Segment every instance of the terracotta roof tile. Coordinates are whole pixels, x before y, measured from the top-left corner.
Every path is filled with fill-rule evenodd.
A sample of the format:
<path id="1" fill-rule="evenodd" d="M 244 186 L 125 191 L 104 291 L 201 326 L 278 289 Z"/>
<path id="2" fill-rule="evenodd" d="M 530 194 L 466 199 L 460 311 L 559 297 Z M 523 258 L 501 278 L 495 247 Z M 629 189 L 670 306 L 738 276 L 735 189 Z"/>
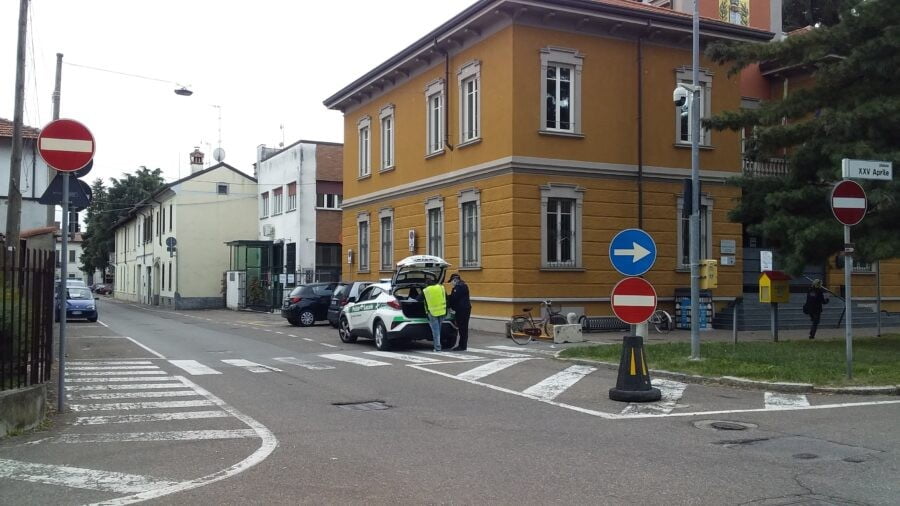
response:
<path id="1" fill-rule="evenodd" d="M 13 122 L 4 118 L 0 118 L 0 137 L 11 138 L 13 134 Z M 38 138 L 40 131 L 39 129 L 27 126 L 24 126 L 23 133 L 24 138 Z"/>

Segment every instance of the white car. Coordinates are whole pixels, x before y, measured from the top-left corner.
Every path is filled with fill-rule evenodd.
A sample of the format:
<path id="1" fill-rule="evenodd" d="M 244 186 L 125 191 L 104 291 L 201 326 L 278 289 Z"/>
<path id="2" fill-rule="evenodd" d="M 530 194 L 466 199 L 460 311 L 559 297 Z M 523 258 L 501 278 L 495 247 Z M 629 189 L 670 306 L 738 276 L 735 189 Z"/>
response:
<path id="1" fill-rule="evenodd" d="M 374 339 L 378 350 L 386 350 L 399 343 L 406 344 L 416 340 L 433 340 L 425 309 L 422 291 L 429 281 L 436 280 L 443 286 L 444 278 L 449 264 L 439 257 L 424 255 L 419 255 L 406 258 L 397 263 L 396 271 L 390 282 L 375 283 L 367 287 L 353 303 L 349 303 L 342 309 L 339 321 L 339 336 L 344 343 L 353 343 L 360 337 Z M 442 324 L 441 342 L 444 349 L 456 346 L 457 330 L 451 319 L 445 319 Z"/>

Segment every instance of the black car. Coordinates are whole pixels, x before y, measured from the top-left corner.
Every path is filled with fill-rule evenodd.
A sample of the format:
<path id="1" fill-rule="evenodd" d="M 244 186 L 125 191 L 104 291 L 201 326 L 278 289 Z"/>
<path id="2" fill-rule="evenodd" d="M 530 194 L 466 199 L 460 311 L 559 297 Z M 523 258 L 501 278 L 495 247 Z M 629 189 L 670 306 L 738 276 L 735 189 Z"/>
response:
<path id="1" fill-rule="evenodd" d="M 289 323 L 295 326 L 311 326 L 317 321 L 326 320 L 329 303 L 333 294 L 339 283 L 331 282 L 329 283 L 315 283 L 298 286 L 284 300 L 281 313 L 283 318 L 287 319 Z"/>
<path id="2" fill-rule="evenodd" d="M 328 309 L 327 318 L 332 327 L 337 328 L 341 311 L 344 306 L 350 302 L 355 302 L 362 290 L 373 283 L 369 281 L 357 281 L 345 284 L 341 283 L 339 287 L 334 293 L 331 299 Z"/>

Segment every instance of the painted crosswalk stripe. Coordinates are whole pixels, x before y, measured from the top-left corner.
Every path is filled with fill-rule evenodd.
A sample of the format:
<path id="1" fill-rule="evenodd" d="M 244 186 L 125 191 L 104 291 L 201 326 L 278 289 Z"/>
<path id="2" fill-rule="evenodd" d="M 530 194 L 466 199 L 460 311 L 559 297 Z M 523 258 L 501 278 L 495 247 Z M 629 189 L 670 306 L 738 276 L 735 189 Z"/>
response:
<path id="1" fill-rule="evenodd" d="M 653 379 L 652 386 L 658 388 L 661 392 L 662 396 L 660 401 L 645 403 L 629 403 L 621 412 L 622 415 L 649 414 L 653 415 L 668 414 L 672 412 L 681 398 L 687 386 L 685 383 L 672 380 L 662 379 Z"/>
<path id="2" fill-rule="evenodd" d="M 66 376 L 74 376 L 78 377 L 93 376 L 116 376 L 139 375 L 167 375 L 167 372 L 157 370 L 153 371 L 137 370 L 139 371 L 130 370 L 128 371 L 96 371 L 74 372 L 66 372 Z"/>
<path id="3" fill-rule="evenodd" d="M 251 372 L 256 373 L 281 372 L 283 371 L 277 368 L 260 364 L 243 359 L 223 359 L 222 362 L 235 366 L 243 368 Z"/>
<path id="4" fill-rule="evenodd" d="M 85 404 L 71 403 L 70 406 L 73 411 L 79 412 L 112 410 L 149 409 L 178 408 L 208 406 L 215 404 L 208 400 L 191 400 L 189 401 L 169 401 L 147 402 L 121 403 L 103 403 Z"/>
<path id="5" fill-rule="evenodd" d="M 382 351 L 370 351 L 365 354 L 378 357 L 395 359 L 415 363 L 425 363 L 438 362 L 439 360 L 427 357 L 416 356 L 409 354 L 397 353 Z"/>
<path id="6" fill-rule="evenodd" d="M 489 349 L 484 349 L 468 347 L 466 351 L 477 353 L 498 356 L 510 358 L 530 357 L 526 354 L 517 353 L 513 353 L 504 351 Z"/>
<path id="7" fill-rule="evenodd" d="M 152 365 L 152 361 L 147 360 L 145 361 L 73 361 L 67 362 L 67 366 L 83 366 L 106 365 Z"/>
<path id="8" fill-rule="evenodd" d="M 207 366 L 195 360 L 169 360 L 170 363 L 178 367 L 192 375 L 210 375 L 221 374 L 221 372 Z"/>
<path id="9" fill-rule="evenodd" d="M 593 367 L 580 365 L 573 365 L 564 370 L 549 377 L 523 391 L 524 394 L 530 395 L 547 400 L 551 400 L 555 398 L 589 374 L 597 370 Z"/>
<path id="10" fill-rule="evenodd" d="M 117 365 L 115 366 L 72 366 L 67 368 L 68 371 L 80 371 L 103 370 L 159 370 L 160 368 L 154 365 Z"/>
<path id="11" fill-rule="evenodd" d="M 521 346 L 517 347 L 509 346 L 496 345 L 492 346 L 487 347 L 495 350 L 504 350 L 511 351 L 519 353 L 521 352 L 530 353 L 537 353 L 547 355 L 555 355 L 556 351 L 551 350 L 537 349 L 533 348 L 525 349 Z"/>
<path id="12" fill-rule="evenodd" d="M 121 382 L 139 382 L 152 381 L 156 382 L 165 381 L 177 381 L 177 378 L 171 376 L 157 377 L 112 377 L 99 376 L 95 377 L 66 378 L 66 383 L 98 383 Z"/>
<path id="13" fill-rule="evenodd" d="M 74 488 L 116 493 L 138 493 L 150 490 L 174 486 L 179 482 L 159 480 L 143 476 L 116 472 L 57 465 L 40 464 L 6 459 L 0 459 L 0 478 L 5 478 L 21 481 Z"/>
<path id="14" fill-rule="evenodd" d="M 390 363 L 367 359 L 365 358 L 342 354 L 323 354 L 319 357 L 342 362 L 346 362 L 369 367 L 374 366 L 381 366 L 390 365 Z"/>
<path id="15" fill-rule="evenodd" d="M 294 357 L 275 357 L 272 359 L 278 361 L 306 368 L 312 370 L 322 370 L 335 369 L 333 366 L 325 364 L 321 364 L 306 362 L 301 360 Z"/>
<path id="16" fill-rule="evenodd" d="M 172 391 L 159 391 L 137 392 L 92 393 L 83 394 L 79 393 L 74 395 L 70 394 L 67 396 L 71 399 L 84 400 L 102 400 L 125 399 L 153 398 L 174 397 L 182 397 L 197 396 L 196 392 L 189 390 L 174 390 Z"/>
<path id="17" fill-rule="evenodd" d="M 217 440 L 228 439 L 240 439 L 260 436 L 252 429 L 238 429 L 236 430 L 205 430 L 119 433 L 77 434 L 68 434 L 49 439 L 50 443 L 107 443 L 130 442 L 161 441 Z"/>
<path id="18" fill-rule="evenodd" d="M 507 358 L 505 359 L 498 359 L 479 366 L 464 372 L 456 375 L 457 378 L 467 380 L 477 380 L 524 361 L 530 360 L 530 358 Z"/>
<path id="19" fill-rule="evenodd" d="M 71 392 L 100 391 L 127 390 L 171 389 L 182 388 L 184 387 L 179 383 L 168 382 L 170 383 L 136 383 L 114 384 L 73 385 L 66 385 L 66 391 Z"/>
<path id="20" fill-rule="evenodd" d="M 339 348 L 339 346 L 328 343 L 318 343 L 321 344 L 323 346 L 334 348 Z"/>
<path id="21" fill-rule="evenodd" d="M 453 351 L 443 351 L 439 352 L 429 351 L 421 351 L 420 353 L 443 357 L 447 358 L 448 357 L 455 359 L 464 360 L 490 360 L 489 358 L 475 355 L 471 355 Z"/>
<path id="22" fill-rule="evenodd" d="M 77 417 L 73 425 L 94 425 L 148 422 L 195 419 L 225 418 L 231 416 L 223 411 L 188 411 L 186 412 L 155 413 L 124 415 L 92 416 Z"/>
<path id="23" fill-rule="evenodd" d="M 805 407 L 810 406 L 807 396 L 800 394 L 789 394 L 781 393 L 765 392 L 765 405 L 766 409 L 773 409 L 773 410 L 790 408 Z"/>

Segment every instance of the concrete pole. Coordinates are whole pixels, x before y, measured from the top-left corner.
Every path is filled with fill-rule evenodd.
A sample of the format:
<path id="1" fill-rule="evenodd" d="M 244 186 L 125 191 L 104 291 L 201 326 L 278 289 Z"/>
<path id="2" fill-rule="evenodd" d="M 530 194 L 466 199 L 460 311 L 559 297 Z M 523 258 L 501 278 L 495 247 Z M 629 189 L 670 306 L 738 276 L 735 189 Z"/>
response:
<path id="1" fill-rule="evenodd" d="M 57 409 L 59 413 L 65 412 L 65 360 L 66 356 L 65 351 L 66 323 L 67 291 L 66 281 L 67 277 L 68 251 L 68 227 L 69 173 L 61 172 L 63 190 L 62 199 L 61 261 L 60 272 L 60 296 L 58 297 L 59 305 L 59 348 L 58 359 L 59 363 L 58 376 L 58 404 Z"/>
<path id="2" fill-rule="evenodd" d="M 55 120 L 59 119 L 60 115 L 61 80 L 62 61 L 63 53 L 57 53 L 56 73 L 55 80 L 55 86 L 52 98 L 52 119 Z M 47 216 L 46 220 L 47 226 L 53 226 L 55 222 L 55 214 L 56 206 L 47 206 Z M 47 178 L 48 184 L 52 181 L 56 174 L 56 171 L 48 166 L 47 168 L 48 174 Z"/>
<path id="3" fill-rule="evenodd" d="M 23 117 L 26 43 L 28 0 L 20 0 L 17 49 L 16 71 L 12 149 L 8 184 L 7 201 L 6 242 L 8 248 L 14 248 L 17 252 L 20 238 L 22 196 L 20 190 L 19 178 L 21 173 L 21 166 L 23 146 Z"/>
<path id="4" fill-rule="evenodd" d="M 881 276 L 880 259 L 876 263 L 876 302 L 877 324 L 877 336 L 880 337 L 882 333 L 881 305 Z"/>
<path id="5" fill-rule="evenodd" d="M 692 70 L 692 75 L 694 90 L 690 113 L 691 151 L 692 211 L 689 224 L 690 230 L 690 243 L 689 247 L 691 306 L 690 318 L 691 328 L 691 359 L 696 360 L 700 358 L 699 319 L 699 247 L 700 235 L 699 231 L 700 207 L 699 151 L 700 115 L 698 109 L 700 101 L 699 63 L 699 13 L 698 0 L 693 0 Z"/>
<path id="6" fill-rule="evenodd" d="M 853 256 L 848 250 L 850 243 L 850 227 L 845 224 L 844 229 L 845 257 L 844 267 L 845 273 L 845 315 L 846 319 L 845 324 L 845 331 L 846 365 L 848 379 L 852 379 L 853 375 L 852 325 L 851 281 L 851 276 L 853 265 Z"/>

